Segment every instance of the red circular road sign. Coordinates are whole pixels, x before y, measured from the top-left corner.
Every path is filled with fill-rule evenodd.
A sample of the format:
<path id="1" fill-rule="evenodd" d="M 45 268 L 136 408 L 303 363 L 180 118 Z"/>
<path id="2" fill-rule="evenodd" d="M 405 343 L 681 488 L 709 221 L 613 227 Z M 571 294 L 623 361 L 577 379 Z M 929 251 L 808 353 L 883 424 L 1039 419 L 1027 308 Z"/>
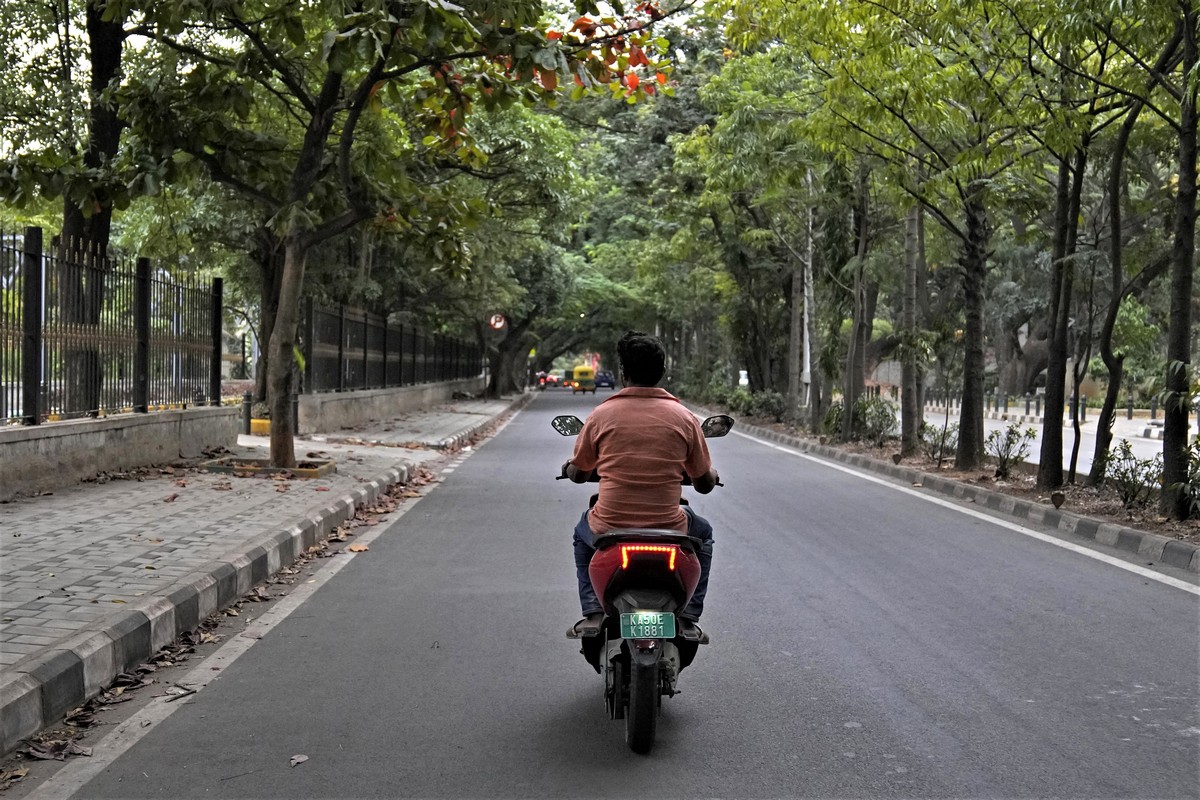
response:
<path id="1" fill-rule="evenodd" d="M 489 324 L 492 329 L 496 330 L 500 330 L 504 328 L 506 324 L 506 320 L 503 314 L 493 314 L 489 319 Z"/>

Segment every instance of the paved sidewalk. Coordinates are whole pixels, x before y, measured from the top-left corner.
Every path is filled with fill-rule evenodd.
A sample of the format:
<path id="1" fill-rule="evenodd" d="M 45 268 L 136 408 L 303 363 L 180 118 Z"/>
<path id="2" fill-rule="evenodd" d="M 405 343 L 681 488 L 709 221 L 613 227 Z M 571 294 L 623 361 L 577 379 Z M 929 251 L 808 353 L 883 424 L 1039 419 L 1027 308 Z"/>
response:
<path id="1" fill-rule="evenodd" d="M 297 457 L 324 454 L 336 460 L 337 473 L 321 478 L 280 481 L 265 477 L 243 477 L 197 470 L 196 463 L 139 470 L 0 505 L 0 756 L 14 750 L 23 739 L 50 724 L 214 612 L 233 603 L 327 535 L 393 484 L 406 482 L 422 464 L 432 462 L 532 396 L 526 395 L 494 401 L 460 401 L 350 430 L 298 439 Z M 241 436 L 233 455 L 264 458 L 269 450 L 266 437 Z"/>

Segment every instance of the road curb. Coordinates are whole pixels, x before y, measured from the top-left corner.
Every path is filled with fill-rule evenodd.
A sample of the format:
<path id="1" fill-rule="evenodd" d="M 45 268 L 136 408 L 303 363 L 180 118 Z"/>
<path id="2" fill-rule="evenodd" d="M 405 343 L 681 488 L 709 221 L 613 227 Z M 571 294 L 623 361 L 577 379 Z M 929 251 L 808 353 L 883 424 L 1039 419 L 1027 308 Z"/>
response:
<path id="1" fill-rule="evenodd" d="M 338 498 L 316 513 L 295 517 L 282 527 L 272 527 L 259 532 L 225 555 L 125 610 L 99 622 L 99 629 L 80 632 L 8 668 L 0 677 L 0 757 L 18 748 L 24 739 L 61 720 L 66 714 L 100 692 L 120 674 L 135 668 L 182 634 L 195 629 L 208 616 L 230 606 L 330 534 L 360 508 L 369 506 L 391 486 L 406 483 L 419 464 L 403 462 L 386 470 Z M 525 393 L 515 399 L 505 411 L 444 440 L 446 448 L 460 446 L 496 420 L 526 406 L 533 394 Z"/>
<path id="2" fill-rule="evenodd" d="M 438 441 L 433 446 L 440 450 L 446 450 L 461 447 L 481 431 L 503 416 L 525 408 L 534 398 L 534 393 L 527 391 L 514 398 L 506 410 L 499 415 L 485 420 L 455 435 Z"/>
<path id="3" fill-rule="evenodd" d="M 1106 522 L 935 475 L 910 467 L 893 464 L 757 426 L 744 424 L 739 421 L 738 429 L 760 438 L 787 446 L 829 460 L 845 464 L 950 497 L 967 501 L 1020 521 L 1041 524 L 1065 533 L 1139 555 L 1150 560 L 1200 574 L 1200 547 L 1156 534 Z"/>

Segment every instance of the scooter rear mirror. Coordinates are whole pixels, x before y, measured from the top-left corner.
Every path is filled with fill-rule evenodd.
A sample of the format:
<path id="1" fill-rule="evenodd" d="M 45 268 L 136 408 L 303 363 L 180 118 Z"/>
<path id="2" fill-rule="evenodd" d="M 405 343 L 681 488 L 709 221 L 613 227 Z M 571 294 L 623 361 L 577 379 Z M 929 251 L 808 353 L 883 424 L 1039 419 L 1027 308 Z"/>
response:
<path id="1" fill-rule="evenodd" d="M 728 434 L 734 425 L 734 419 L 728 415 L 717 415 L 707 418 L 701 425 L 703 435 L 707 438 L 715 438 L 722 437 Z"/>
<path id="2" fill-rule="evenodd" d="M 552 427 L 561 435 L 566 436 L 571 436 L 578 435 L 581 431 L 584 423 L 577 417 L 573 415 L 561 415 L 553 418 L 551 422 Z"/>

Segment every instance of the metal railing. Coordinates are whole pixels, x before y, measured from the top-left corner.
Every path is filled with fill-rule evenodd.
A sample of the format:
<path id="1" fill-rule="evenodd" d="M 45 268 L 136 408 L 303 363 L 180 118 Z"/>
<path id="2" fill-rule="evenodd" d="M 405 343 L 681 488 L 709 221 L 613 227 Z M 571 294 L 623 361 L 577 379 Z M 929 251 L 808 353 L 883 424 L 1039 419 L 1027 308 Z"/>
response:
<path id="1" fill-rule="evenodd" d="M 222 281 L 215 278 L 209 286 L 175 280 L 154 268 L 149 259 L 126 260 L 68 250 L 69 258 L 44 250 L 41 228 L 27 228 L 22 235 L 0 235 L 0 420 L 7 423 L 37 424 L 44 421 L 220 403 Z"/>
<path id="2" fill-rule="evenodd" d="M 410 325 L 389 325 L 383 317 L 345 307 L 333 308 L 321 306 L 310 300 L 306 301 L 301 335 L 303 360 L 302 393 L 310 393 L 398 387 L 476 377 L 483 373 L 483 354 L 479 347 L 441 334 L 427 334 Z"/>

